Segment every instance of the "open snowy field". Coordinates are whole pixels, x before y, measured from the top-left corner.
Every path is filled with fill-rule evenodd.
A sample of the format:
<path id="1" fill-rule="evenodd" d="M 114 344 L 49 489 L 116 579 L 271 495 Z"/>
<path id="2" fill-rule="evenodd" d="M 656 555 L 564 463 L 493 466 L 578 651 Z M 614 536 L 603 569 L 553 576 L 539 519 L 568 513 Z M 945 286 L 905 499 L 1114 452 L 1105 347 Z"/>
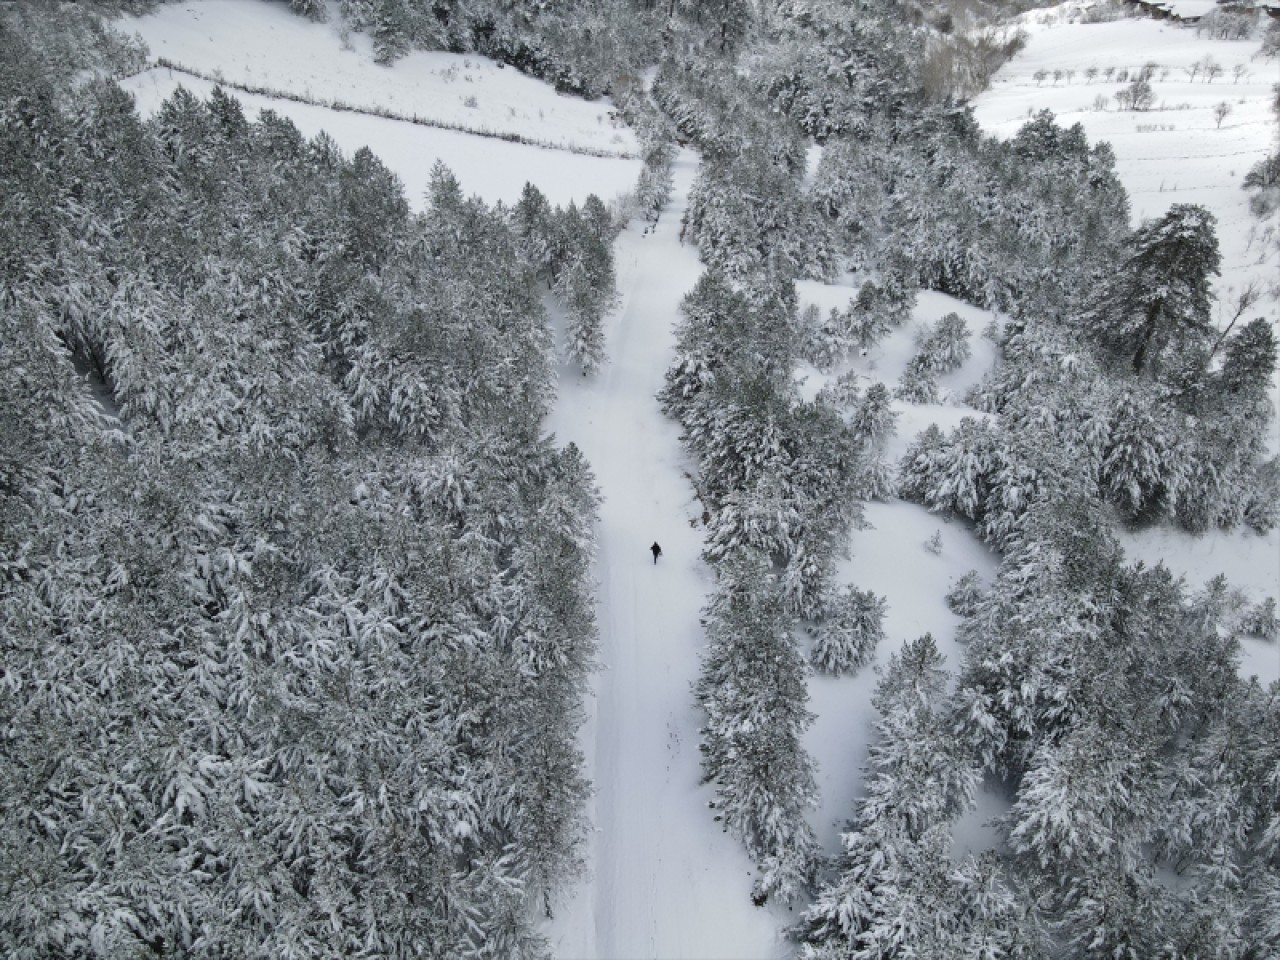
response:
<path id="1" fill-rule="evenodd" d="M 1033 111 L 1051 109 L 1061 124 L 1081 123 L 1091 141 L 1109 141 L 1115 151 L 1118 174 L 1131 197 L 1133 223 L 1161 215 L 1174 203 L 1202 204 L 1216 216 L 1223 271 L 1215 285 L 1219 326 L 1230 323 L 1239 295 L 1252 284 L 1263 294 L 1241 320 L 1265 316 L 1280 333 L 1280 303 L 1276 298 L 1280 264 L 1275 243 L 1261 240 L 1259 222 L 1251 215 L 1242 182 L 1249 168 L 1264 156 L 1278 133 L 1268 106 L 1272 85 L 1280 80 L 1280 62 L 1257 59 L 1259 40 L 1221 41 L 1199 36 L 1193 26 L 1145 19 L 1127 19 L 1095 24 L 1069 22 L 1081 8 L 1076 2 L 1025 14 L 1019 24 L 1029 33 L 1027 47 L 999 71 L 990 89 L 974 101 L 976 117 L 985 129 L 1001 137 L 1013 135 Z M 1211 532 L 1199 538 L 1164 526 L 1119 534 L 1130 556 L 1150 564 L 1161 562 L 1196 588 L 1220 573 L 1252 599 L 1280 595 L 1280 530 L 1261 538 L 1250 531 Z M 1156 64 L 1151 80 L 1157 103 L 1148 111 L 1120 111 L 1114 95 L 1129 84 L 1118 80 L 1119 71 L 1127 69 L 1130 79 L 1146 64 Z M 1241 672 L 1268 681 L 1280 678 L 1280 646 L 1244 638 Z M 1274 421 L 1270 451 L 1280 451 L 1280 421 Z M 1231 108 L 1219 125 L 1213 107 L 1224 102 Z M 1220 74 L 1209 79 L 1205 63 L 1221 68 Z M 1272 391 L 1273 403 L 1280 401 L 1280 385 Z"/>
<path id="2" fill-rule="evenodd" d="M 533 146 L 385 118 L 230 90 L 251 117 L 266 108 L 289 118 L 307 138 L 326 131 L 348 155 L 366 145 L 401 178 L 410 204 L 421 210 L 432 167 L 438 159 L 451 169 L 468 195 L 477 194 L 488 202 L 516 203 L 526 182 L 534 182 L 554 205 L 565 205 L 571 200 L 580 203 L 593 192 L 606 202 L 633 188 L 642 164 L 636 159 L 604 158 Z M 122 82 L 121 86 L 134 95 L 139 111 L 148 117 L 180 86 L 205 99 L 216 84 L 159 67 Z M 275 10 L 265 3 L 262 9 Z"/>
<path id="3" fill-rule="evenodd" d="M 204 0 L 182 4 L 164 4 L 143 18 L 122 18 L 120 29 L 140 34 L 153 56 L 231 84 L 274 90 L 318 104 L 342 103 L 356 109 L 373 109 L 479 132 L 518 136 L 562 147 L 615 155 L 635 153 L 636 143 L 631 131 L 610 121 L 611 104 L 603 99 L 593 102 L 558 94 L 552 87 L 481 56 L 416 51 L 385 67 L 374 62 L 372 40 L 366 35 L 345 30 L 335 9 L 327 23 L 316 23 L 292 13 L 284 3 L 264 3 L 259 0 Z"/>

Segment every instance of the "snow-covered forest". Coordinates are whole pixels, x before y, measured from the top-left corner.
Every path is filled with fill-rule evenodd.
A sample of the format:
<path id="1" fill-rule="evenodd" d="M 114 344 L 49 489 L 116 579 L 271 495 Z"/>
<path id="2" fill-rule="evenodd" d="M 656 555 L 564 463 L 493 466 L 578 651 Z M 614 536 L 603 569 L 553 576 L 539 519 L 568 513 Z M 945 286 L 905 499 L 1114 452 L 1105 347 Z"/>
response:
<path id="1" fill-rule="evenodd" d="M 0 950 L 11 957 L 889 958 L 1272 958 L 1280 955 L 1280 119 L 1280 18 L 1256 6 L 1176 0 L 1160 22 L 1117 0 L 945 0 L 204 0 L 14 0 L 0 5 Z"/>

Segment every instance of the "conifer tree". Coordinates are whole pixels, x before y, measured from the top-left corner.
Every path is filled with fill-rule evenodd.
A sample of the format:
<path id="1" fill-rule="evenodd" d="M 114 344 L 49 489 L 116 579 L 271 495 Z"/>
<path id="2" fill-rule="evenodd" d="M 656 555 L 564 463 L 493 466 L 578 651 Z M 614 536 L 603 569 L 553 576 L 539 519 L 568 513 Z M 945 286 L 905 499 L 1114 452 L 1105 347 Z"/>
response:
<path id="1" fill-rule="evenodd" d="M 1218 274 L 1221 260 L 1212 213 L 1196 205 L 1174 204 L 1165 215 L 1140 227 L 1128 241 L 1125 259 L 1100 291 L 1083 319 L 1084 326 L 1096 339 L 1129 365 L 1135 375 L 1158 373 L 1172 363 L 1172 353 L 1201 347 L 1211 332 L 1211 278 Z"/>

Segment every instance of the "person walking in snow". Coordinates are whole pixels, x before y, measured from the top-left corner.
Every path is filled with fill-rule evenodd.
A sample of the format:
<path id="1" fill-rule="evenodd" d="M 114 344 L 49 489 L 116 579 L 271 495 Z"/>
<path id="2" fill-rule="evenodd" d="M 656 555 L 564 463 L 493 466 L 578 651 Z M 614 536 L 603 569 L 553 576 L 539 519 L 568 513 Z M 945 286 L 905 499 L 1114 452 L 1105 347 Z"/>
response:
<path id="1" fill-rule="evenodd" d="M 656 566 L 658 558 L 662 555 L 662 550 L 659 544 L 655 541 L 650 548 L 653 555 L 653 561 Z"/>

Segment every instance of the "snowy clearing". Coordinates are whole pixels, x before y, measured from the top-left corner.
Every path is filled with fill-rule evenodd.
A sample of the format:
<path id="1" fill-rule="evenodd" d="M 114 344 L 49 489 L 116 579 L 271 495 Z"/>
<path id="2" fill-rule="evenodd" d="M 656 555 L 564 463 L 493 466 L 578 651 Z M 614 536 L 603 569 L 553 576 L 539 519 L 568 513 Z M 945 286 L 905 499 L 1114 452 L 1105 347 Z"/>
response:
<path id="1" fill-rule="evenodd" d="M 993 580 L 999 559 L 961 522 L 948 522 L 914 504 L 896 500 L 890 503 L 867 503 L 865 517 L 871 528 L 854 532 L 850 557 L 838 567 L 837 581 L 870 590 L 888 600 L 884 623 L 886 641 L 876 650 L 875 665 L 839 679 L 812 673 L 809 680 L 810 708 L 817 717 L 806 738 L 806 747 L 817 760 L 821 803 L 809 820 L 827 852 L 838 853 L 840 829 L 853 815 L 860 794 L 872 727 L 878 716 L 870 701 L 879 680 L 878 671 L 905 642 L 931 632 L 950 672 L 959 670 L 962 654 L 954 633 L 962 620 L 947 607 L 943 595 L 962 575 L 976 568 L 986 586 Z M 925 548 L 925 541 L 940 531 L 943 549 L 936 555 Z"/>
<path id="2" fill-rule="evenodd" d="M 992 582 L 999 560 L 963 522 L 950 522 L 910 502 L 866 503 L 864 516 L 870 527 L 852 532 L 849 557 L 839 565 L 835 582 L 869 590 L 886 599 L 885 641 L 877 650 L 874 665 L 840 678 L 810 674 L 810 709 L 817 716 L 806 737 L 806 747 L 817 761 L 820 805 L 809 817 L 816 834 L 828 854 L 839 853 L 839 833 L 855 812 L 876 713 L 870 702 L 879 679 L 878 671 L 905 642 L 931 632 L 951 672 L 959 670 L 962 654 L 954 636 L 961 619 L 946 606 L 944 594 L 963 574 L 976 569 L 986 584 Z M 864 355 L 856 354 L 829 375 L 805 363 L 797 373 L 803 396 L 811 397 L 845 371 L 856 371 L 862 388 L 879 381 L 892 391 L 915 351 L 918 330 L 954 311 L 966 321 L 973 353 L 961 368 L 939 377 L 941 404 L 913 404 L 894 399 L 891 406 L 898 415 L 897 430 L 885 447 L 886 459 L 895 464 L 920 432 L 933 423 L 947 432 L 965 418 L 987 416 L 962 402 L 967 389 L 981 380 L 996 359 L 996 343 L 980 334 L 996 319 L 993 314 L 936 291 L 920 290 L 911 319 L 890 332 Z M 822 313 L 845 308 L 858 291 L 856 283 L 826 284 L 802 281 L 797 287 L 802 310 L 812 303 Z M 983 793 L 978 810 L 956 827 L 957 844 L 965 850 L 984 849 L 994 843 L 994 833 L 982 825 L 1003 806 Z M 937 531 L 942 537 L 942 552 L 933 555 L 924 545 Z"/>
<path id="3" fill-rule="evenodd" d="M 607 202 L 632 188 L 641 168 L 640 160 L 588 156 L 418 125 L 406 122 L 229 90 L 242 104 L 249 117 L 266 108 L 290 119 L 307 138 L 326 131 L 348 155 L 366 145 L 402 179 L 408 200 L 415 209 L 422 209 L 432 166 L 438 159 L 451 169 L 468 195 L 477 194 L 490 203 L 501 201 L 509 205 L 516 203 L 526 182 L 536 183 L 552 204 L 565 205 L 571 200 L 581 203 L 592 192 Z M 148 117 L 180 86 L 206 99 L 216 84 L 159 67 L 122 82 L 121 86 L 134 95 L 140 114 Z"/>
<path id="4" fill-rule="evenodd" d="M 939 292 L 920 290 L 911 320 L 893 330 L 863 356 L 856 353 L 834 371 L 827 374 L 806 363 L 799 364 L 797 376 L 802 396 L 810 400 L 827 384 L 848 371 L 856 372 L 862 389 L 876 382 L 885 384 L 891 393 L 916 350 L 916 336 L 922 327 L 935 323 L 946 314 L 955 312 L 965 321 L 970 337 L 971 357 L 960 369 L 938 376 L 941 403 L 936 404 L 913 404 L 894 399 L 891 406 L 899 416 L 896 433 L 887 443 L 885 453 L 887 460 L 896 463 L 919 432 L 935 422 L 944 432 L 956 426 L 965 417 L 986 417 L 984 413 L 964 404 L 964 395 L 992 368 L 997 354 L 995 342 L 981 334 L 996 318 L 994 314 Z M 802 311 L 812 303 L 823 314 L 845 308 L 858 291 L 858 284 L 825 284 L 803 280 L 796 285 Z"/>
<path id="5" fill-rule="evenodd" d="M 140 34 L 153 55 L 233 84 L 277 90 L 319 104 L 339 102 L 356 107 L 424 118 L 458 127 L 526 137 L 571 148 L 616 154 L 634 154 L 637 145 L 631 131 L 610 121 L 611 103 L 604 99 L 593 102 L 558 94 L 552 87 L 479 55 L 415 51 L 386 67 L 373 61 L 371 37 L 346 30 L 335 9 L 326 23 L 318 23 L 292 13 L 284 3 L 269 4 L 256 0 L 203 0 L 199 3 L 164 4 L 143 18 L 122 17 L 120 29 Z"/>

